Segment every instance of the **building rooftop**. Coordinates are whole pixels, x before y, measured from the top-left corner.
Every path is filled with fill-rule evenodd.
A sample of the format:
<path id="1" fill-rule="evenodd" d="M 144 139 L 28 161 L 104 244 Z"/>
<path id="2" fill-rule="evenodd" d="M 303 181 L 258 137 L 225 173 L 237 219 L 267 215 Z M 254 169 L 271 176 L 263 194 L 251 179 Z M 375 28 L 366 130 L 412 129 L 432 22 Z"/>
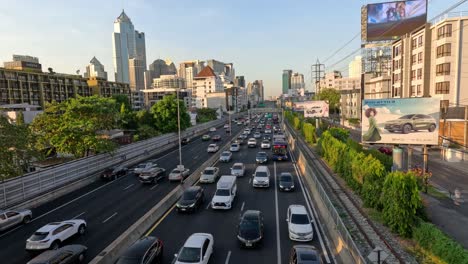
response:
<path id="1" fill-rule="evenodd" d="M 195 78 L 200 78 L 215 77 L 216 75 L 212 68 L 210 66 L 206 66 Z"/>
<path id="2" fill-rule="evenodd" d="M 123 9 L 122 12 L 117 18 L 115 22 L 116 23 L 126 22 L 131 23 L 131 21 L 129 17 L 128 17 L 124 11 Z"/>

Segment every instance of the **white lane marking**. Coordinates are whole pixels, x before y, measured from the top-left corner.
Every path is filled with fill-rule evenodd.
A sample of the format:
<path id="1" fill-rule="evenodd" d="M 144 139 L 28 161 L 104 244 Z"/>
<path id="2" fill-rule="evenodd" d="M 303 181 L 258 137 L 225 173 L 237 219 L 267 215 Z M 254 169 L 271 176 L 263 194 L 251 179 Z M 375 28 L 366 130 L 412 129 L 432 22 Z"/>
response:
<path id="1" fill-rule="evenodd" d="M 229 251 L 226 258 L 225 263 L 226 264 L 228 264 L 230 259 L 231 253 L 231 251 Z"/>
<path id="2" fill-rule="evenodd" d="M 241 208 L 240 212 L 241 211 L 242 212 L 244 210 L 245 202 L 243 202 Z"/>
<path id="3" fill-rule="evenodd" d="M 86 213 L 84 212 L 81 213 L 73 217 L 72 219 L 76 219 Z"/>
<path id="4" fill-rule="evenodd" d="M 118 214 L 116 211 L 114 214 L 113 214 L 102 222 L 103 223 L 105 223 Z"/>
<path id="5" fill-rule="evenodd" d="M 122 190 L 126 190 L 132 187 L 134 184 L 131 184 L 129 185 Z"/>
<path id="6" fill-rule="evenodd" d="M 149 189 L 152 190 L 156 188 L 156 186 L 157 188 L 159 184 L 155 184 L 154 186 Z"/>
<path id="7" fill-rule="evenodd" d="M 296 164 L 296 162 L 295 158 L 289 150 L 289 153 L 291 157 L 296 174 L 297 177 L 302 190 L 302 192 L 308 208 L 311 213 L 313 213 L 314 217 L 314 222 L 322 249 L 322 251 L 324 255 L 327 262 L 327 263 L 331 263 L 330 258 L 324 244 L 321 232 L 324 234 L 325 234 L 322 227 L 318 214 L 315 209 L 316 208 L 310 204 L 312 200 L 308 193 L 307 189 L 305 188 L 301 178 L 301 175 L 299 170 Z M 327 244 L 329 247 L 329 242 L 328 240 L 325 236 L 325 239 L 327 239 Z M 333 255 L 334 262 L 337 263 L 335 259 Z M 319 227 L 321 231 L 320 233 L 319 231 Z"/>
<path id="8" fill-rule="evenodd" d="M 206 207 L 205 209 L 208 210 L 210 208 L 211 202 L 209 202 Z"/>
<path id="9" fill-rule="evenodd" d="M 278 198 L 278 191 L 276 186 L 277 182 L 277 175 L 276 166 L 276 162 L 274 162 L 274 178 L 275 184 L 274 182 L 275 194 L 275 204 L 276 224 L 276 229 L 277 249 L 277 263 L 280 264 L 281 264 L 281 247 L 280 236 L 279 217 Z"/>
<path id="10" fill-rule="evenodd" d="M 249 178 L 249 186 L 251 184 L 252 178 Z"/>

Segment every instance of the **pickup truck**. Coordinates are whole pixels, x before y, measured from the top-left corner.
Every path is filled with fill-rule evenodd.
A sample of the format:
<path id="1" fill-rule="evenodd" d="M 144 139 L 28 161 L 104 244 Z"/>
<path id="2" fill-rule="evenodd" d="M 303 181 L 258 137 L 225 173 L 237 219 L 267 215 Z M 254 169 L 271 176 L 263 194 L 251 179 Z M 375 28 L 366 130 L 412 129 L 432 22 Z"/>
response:
<path id="1" fill-rule="evenodd" d="M 139 176 L 139 179 L 141 183 L 157 183 L 159 180 L 164 178 L 166 173 L 166 171 L 164 168 L 156 167 L 151 167 L 153 168 L 149 168 L 142 171 Z"/>
<path id="2" fill-rule="evenodd" d="M 4 211 L 0 210 L 0 231 L 3 231 L 16 225 L 21 224 L 26 224 L 30 222 L 32 218 L 32 214 L 31 210 L 23 209 L 19 209 L 21 210 L 10 210 Z"/>

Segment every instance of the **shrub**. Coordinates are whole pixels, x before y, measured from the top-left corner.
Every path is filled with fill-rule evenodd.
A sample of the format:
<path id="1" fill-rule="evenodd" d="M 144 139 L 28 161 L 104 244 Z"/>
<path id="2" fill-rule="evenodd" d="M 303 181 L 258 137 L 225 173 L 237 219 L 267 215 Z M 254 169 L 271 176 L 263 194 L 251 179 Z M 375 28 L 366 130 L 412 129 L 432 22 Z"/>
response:
<path id="1" fill-rule="evenodd" d="M 303 124 L 302 120 L 298 117 L 294 117 L 293 121 L 293 125 L 294 129 L 299 130 L 303 129 L 302 128 L 302 124 Z"/>
<path id="2" fill-rule="evenodd" d="M 343 142 L 346 142 L 349 137 L 350 132 L 349 131 L 349 130 L 344 129 L 340 128 L 336 128 L 332 127 L 334 128 L 329 128 L 328 130 L 333 137 Z"/>
<path id="3" fill-rule="evenodd" d="M 303 124 L 302 133 L 304 137 L 307 142 L 312 144 L 316 142 L 315 128 L 312 124 L 308 123 L 305 123 Z"/>

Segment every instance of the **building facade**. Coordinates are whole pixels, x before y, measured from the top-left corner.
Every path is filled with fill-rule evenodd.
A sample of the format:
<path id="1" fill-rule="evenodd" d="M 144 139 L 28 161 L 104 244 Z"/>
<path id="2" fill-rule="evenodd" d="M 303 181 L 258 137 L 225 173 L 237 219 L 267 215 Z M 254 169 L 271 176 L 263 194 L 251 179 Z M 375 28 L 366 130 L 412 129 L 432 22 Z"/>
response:
<path id="1" fill-rule="evenodd" d="M 199 108 L 204 108 L 208 107 L 207 98 L 208 94 L 221 92 L 224 93 L 224 87 L 220 77 L 216 74 L 210 66 L 206 66 L 193 80 L 192 91 L 192 107 Z"/>
<path id="2" fill-rule="evenodd" d="M 183 101 L 186 107 L 189 108 L 191 104 L 191 95 L 190 91 L 186 89 L 166 88 L 154 88 L 150 89 L 146 89 L 142 91 L 144 99 L 144 108 L 149 109 L 155 104 L 166 96 L 171 95 L 175 95 L 176 97 L 178 92 L 179 99 Z"/>
<path id="3" fill-rule="evenodd" d="M 282 79 L 282 94 L 288 94 L 288 93 L 291 88 L 291 80 L 292 70 L 283 70 Z"/>
<path id="4" fill-rule="evenodd" d="M 178 75 L 186 80 L 187 87 L 188 89 L 192 89 L 193 87 L 194 79 L 201 71 L 205 66 L 205 61 L 195 60 L 193 61 L 188 61 L 180 63 L 178 71 Z"/>
<path id="5" fill-rule="evenodd" d="M 4 62 L 4 67 L 8 69 L 11 69 L 23 71 L 36 72 L 41 73 L 42 71 L 42 66 L 39 62 L 39 58 L 26 55 L 15 55 L 11 56 L 13 57 L 12 61 L 6 62 Z"/>
<path id="6" fill-rule="evenodd" d="M 107 72 L 105 71 L 104 66 L 96 57 L 93 57 L 90 62 L 86 67 L 86 72 L 84 73 L 84 77 L 87 78 L 98 78 L 102 79 L 107 80 L 108 78 Z"/>
<path id="7" fill-rule="evenodd" d="M 111 82 L 104 79 L 93 77 L 89 78 L 87 78 L 87 83 L 90 88 L 91 88 L 93 96 L 94 95 L 99 95 L 103 97 L 111 97 L 115 95 L 124 95 L 128 97 L 130 100 L 131 96 L 131 92 L 129 84 L 125 83 L 123 83 Z"/>
<path id="8" fill-rule="evenodd" d="M 357 56 L 349 63 L 348 70 L 348 77 L 353 78 L 359 78 L 361 77 L 362 69 L 362 56 Z"/>

